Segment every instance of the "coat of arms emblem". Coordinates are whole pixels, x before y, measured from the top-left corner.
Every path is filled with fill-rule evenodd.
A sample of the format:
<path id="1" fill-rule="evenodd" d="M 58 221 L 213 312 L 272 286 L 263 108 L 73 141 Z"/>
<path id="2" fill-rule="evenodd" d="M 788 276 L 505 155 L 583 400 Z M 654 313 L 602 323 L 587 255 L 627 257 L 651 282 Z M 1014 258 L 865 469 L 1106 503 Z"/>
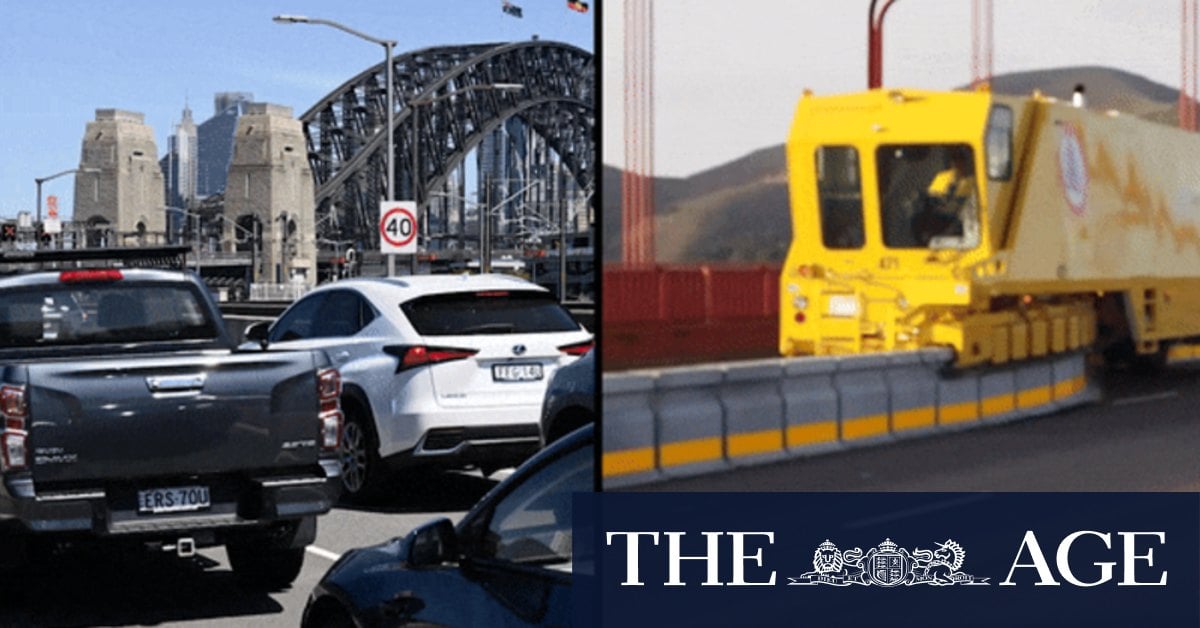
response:
<path id="1" fill-rule="evenodd" d="M 987 578 L 978 578 L 960 571 L 966 556 L 966 550 L 952 539 L 937 543 L 935 549 L 930 550 L 917 548 L 909 552 L 888 538 L 864 553 L 859 547 L 841 552 L 829 539 L 819 545 L 813 555 L 813 571 L 788 579 L 792 585 L 811 585 L 822 584 L 834 586 L 858 585 L 891 587 L 924 584 L 939 586 L 962 584 L 987 584 Z"/>

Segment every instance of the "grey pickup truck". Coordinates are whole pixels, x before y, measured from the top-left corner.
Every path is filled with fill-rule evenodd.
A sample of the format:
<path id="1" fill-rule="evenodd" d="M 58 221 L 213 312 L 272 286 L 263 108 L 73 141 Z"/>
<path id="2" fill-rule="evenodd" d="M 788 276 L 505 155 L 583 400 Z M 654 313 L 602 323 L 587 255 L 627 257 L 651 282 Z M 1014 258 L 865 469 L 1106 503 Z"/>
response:
<path id="1" fill-rule="evenodd" d="M 208 290 L 192 272 L 141 268 L 147 255 L 166 259 L 187 249 L 164 248 L 122 253 L 116 264 L 87 264 L 88 252 L 0 253 L 0 271 L 14 267 L 25 272 L 0 276 L 0 560 L 47 547 L 80 542 L 126 543 L 156 547 L 187 557 L 202 547 L 224 545 L 235 576 L 250 587 L 273 589 L 289 585 L 300 572 L 305 546 L 315 539 L 316 517 L 330 510 L 340 494 L 338 450 L 343 418 L 339 403 L 340 377 L 320 351 L 238 351 Z"/>

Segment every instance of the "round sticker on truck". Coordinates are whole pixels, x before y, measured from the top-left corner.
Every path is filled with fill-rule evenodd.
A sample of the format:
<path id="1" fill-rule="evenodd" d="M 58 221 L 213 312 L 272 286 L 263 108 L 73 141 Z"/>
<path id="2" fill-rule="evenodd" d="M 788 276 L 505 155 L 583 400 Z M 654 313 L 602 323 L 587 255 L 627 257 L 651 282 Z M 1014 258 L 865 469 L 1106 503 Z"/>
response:
<path id="1" fill-rule="evenodd" d="M 1058 162 L 1060 178 L 1065 197 L 1073 213 L 1079 216 L 1083 216 L 1085 212 L 1089 179 L 1085 154 L 1083 149 L 1081 135 L 1077 127 L 1069 123 L 1064 123 L 1059 126 L 1062 131 L 1058 153 Z"/>

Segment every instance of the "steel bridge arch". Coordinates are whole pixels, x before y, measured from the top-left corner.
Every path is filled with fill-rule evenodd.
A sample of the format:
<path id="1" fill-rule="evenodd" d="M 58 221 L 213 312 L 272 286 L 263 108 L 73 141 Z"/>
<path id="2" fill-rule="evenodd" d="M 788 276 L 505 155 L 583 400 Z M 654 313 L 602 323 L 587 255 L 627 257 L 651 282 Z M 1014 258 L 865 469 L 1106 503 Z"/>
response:
<path id="1" fill-rule="evenodd" d="M 432 47 L 407 53 L 393 58 L 395 174 L 398 198 L 413 198 L 425 190 L 437 189 L 486 135 L 512 117 L 520 117 L 555 151 L 581 190 L 592 190 L 595 168 L 594 60 L 590 53 L 565 43 L 534 40 L 514 43 Z M 315 182 L 318 236 L 329 239 L 357 238 L 369 246 L 377 242 L 378 201 L 386 190 L 386 65 L 380 62 L 342 84 L 300 116 Z M 417 171 L 421 185 L 413 190 L 412 128 L 415 118 L 419 122 Z M 525 87 L 518 91 L 497 91 L 478 88 L 499 83 L 519 83 Z M 419 115 L 413 116 L 413 102 L 440 99 L 422 106 Z"/>

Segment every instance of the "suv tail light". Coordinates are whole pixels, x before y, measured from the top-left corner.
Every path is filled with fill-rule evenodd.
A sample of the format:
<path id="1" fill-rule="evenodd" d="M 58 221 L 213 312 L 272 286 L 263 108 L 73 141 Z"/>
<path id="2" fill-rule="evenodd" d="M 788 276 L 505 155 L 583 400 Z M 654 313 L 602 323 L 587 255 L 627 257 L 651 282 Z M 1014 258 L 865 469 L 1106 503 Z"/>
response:
<path id="1" fill-rule="evenodd" d="M 396 345 L 382 348 L 384 352 L 399 358 L 399 362 L 396 373 L 421 366 L 468 358 L 477 354 L 478 350 L 460 348 Z"/>
<path id="2" fill-rule="evenodd" d="M 28 414 L 26 391 L 25 386 L 2 385 L 0 389 L 0 413 L 3 419 L 3 430 L 0 434 L 0 471 L 25 469 L 27 465 L 26 452 L 26 442 L 28 435 L 26 428 L 26 421 Z"/>
<path id="3" fill-rule="evenodd" d="M 558 350 L 566 354 L 574 356 L 581 356 L 585 354 L 593 348 L 595 344 L 594 338 L 586 341 L 562 346 L 558 347 Z"/>
<path id="4" fill-rule="evenodd" d="M 342 390 L 340 374 L 336 369 L 328 368 L 317 371 L 317 388 L 319 404 L 319 421 L 320 447 L 324 450 L 336 450 L 340 445 L 344 416 L 340 407 L 340 397 Z"/>

